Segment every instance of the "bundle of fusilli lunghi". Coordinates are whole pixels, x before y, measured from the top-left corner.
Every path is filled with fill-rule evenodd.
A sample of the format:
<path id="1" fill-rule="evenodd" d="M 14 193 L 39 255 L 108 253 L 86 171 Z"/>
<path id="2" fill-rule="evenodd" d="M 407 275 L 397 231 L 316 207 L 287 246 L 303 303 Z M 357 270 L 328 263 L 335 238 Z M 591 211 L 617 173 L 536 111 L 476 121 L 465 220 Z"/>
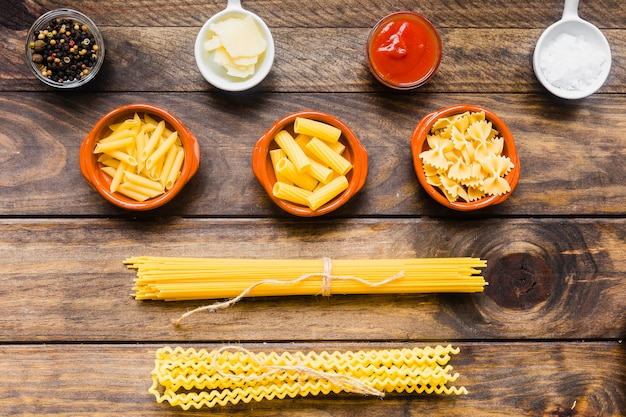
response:
<path id="1" fill-rule="evenodd" d="M 152 372 L 153 384 L 149 390 L 159 403 L 166 401 L 173 406 L 179 406 L 183 409 L 209 407 L 268 399 L 346 392 L 383 397 L 386 392 L 453 394 L 468 394 L 464 387 L 446 386 L 458 378 L 458 373 L 451 373 L 450 355 L 459 354 L 459 348 L 441 346 L 409 349 L 367 350 L 338 352 L 253 353 L 241 347 L 227 346 L 213 351 L 165 347 L 156 351 L 155 367 Z"/>

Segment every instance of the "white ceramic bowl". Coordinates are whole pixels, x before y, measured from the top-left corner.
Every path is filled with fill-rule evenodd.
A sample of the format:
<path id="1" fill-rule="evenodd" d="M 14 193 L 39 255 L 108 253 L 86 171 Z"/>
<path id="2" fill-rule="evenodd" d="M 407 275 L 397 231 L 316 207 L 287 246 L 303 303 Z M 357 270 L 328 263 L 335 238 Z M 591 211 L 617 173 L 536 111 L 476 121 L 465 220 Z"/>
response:
<path id="1" fill-rule="evenodd" d="M 275 48 L 272 35 L 268 27 L 262 19 L 255 14 L 246 10 L 241 7 L 239 0 L 229 0 L 227 8 L 211 17 L 201 28 L 196 38 L 194 51 L 196 63 L 201 73 L 206 80 L 215 87 L 227 91 L 243 91 L 254 87 L 264 80 L 272 68 L 275 54 Z M 248 16 L 252 17 L 261 31 L 267 43 L 266 49 L 256 66 L 254 74 L 246 78 L 240 79 L 228 75 L 223 67 L 213 62 L 212 53 L 208 52 L 204 49 L 204 42 L 209 39 L 211 31 L 209 27 L 215 23 L 233 17 L 237 17 L 242 18 Z"/>
<path id="2" fill-rule="evenodd" d="M 548 27 L 542 34 L 537 42 L 533 57 L 533 68 L 537 78 L 549 92 L 560 98 L 569 99 L 580 99 L 595 93 L 605 82 L 609 74 L 611 66 L 611 52 L 609 43 L 601 31 L 594 25 L 578 17 L 577 10 L 578 1 L 567 1 L 562 19 Z M 548 61 L 551 55 L 554 62 L 557 74 L 549 74 Z M 566 78 L 574 76 L 577 86 L 567 85 L 558 77 Z M 565 46 L 554 46 L 558 39 L 567 40 Z M 583 47 L 575 45 L 586 45 L 587 53 L 575 52 Z"/>

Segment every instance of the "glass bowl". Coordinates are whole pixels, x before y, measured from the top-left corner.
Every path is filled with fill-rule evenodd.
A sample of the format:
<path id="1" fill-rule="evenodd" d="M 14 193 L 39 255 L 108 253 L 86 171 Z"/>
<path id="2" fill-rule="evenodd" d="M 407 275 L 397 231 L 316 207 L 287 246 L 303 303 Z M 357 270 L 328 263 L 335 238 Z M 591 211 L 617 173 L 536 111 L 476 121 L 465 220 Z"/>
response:
<path id="1" fill-rule="evenodd" d="M 442 43 L 438 30 L 427 18 L 420 14 L 409 11 L 402 11 L 385 16 L 372 28 L 368 37 L 366 48 L 366 58 L 370 71 L 377 80 L 385 86 L 399 90 L 407 90 L 419 87 L 428 82 L 435 74 L 440 64 L 442 56 Z"/>
<path id="2" fill-rule="evenodd" d="M 59 89 L 71 89 L 83 86 L 95 78 L 103 64 L 105 56 L 105 47 L 101 33 L 93 21 L 83 13 L 70 9 L 54 9 L 40 16 L 29 29 L 26 39 L 25 50 L 26 61 L 37 78 L 46 85 Z"/>

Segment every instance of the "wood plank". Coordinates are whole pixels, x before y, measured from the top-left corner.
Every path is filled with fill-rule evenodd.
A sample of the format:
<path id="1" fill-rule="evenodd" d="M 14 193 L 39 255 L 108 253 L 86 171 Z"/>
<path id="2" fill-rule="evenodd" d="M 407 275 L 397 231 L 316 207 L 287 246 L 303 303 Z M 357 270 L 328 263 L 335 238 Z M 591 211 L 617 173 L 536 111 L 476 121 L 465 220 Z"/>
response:
<path id="1" fill-rule="evenodd" d="M 599 95 L 587 99 L 584 104 L 556 102 L 541 96 L 492 94 L 488 95 L 460 94 L 407 96 L 392 94 L 377 96 L 358 94 L 252 94 L 240 96 L 185 94 L 117 94 L 73 95 L 6 93 L 0 96 L 0 187 L 0 215 L 107 216 L 285 216 L 284 212 L 272 203 L 253 175 L 250 160 L 254 143 L 274 121 L 294 111 L 311 108 L 334 114 L 354 130 L 369 153 L 369 174 L 364 188 L 350 203 L 330 216 L 461 216 L 440 206 L 425 193 L 417 181 L 411 157 L 410 140 L 413 129 L 421 117 L 439 108 L 462 102 L 480 104 L 495 111 L 508 125 L 516 140 L 522 172 L 519 186 L 505 203 L 487 210 L 462 216 L 544 216 L 609 216 L 624 215 L 626 207 L 626 166 L 623 162 L 623 138 L 613 132 L 619 131 L 626 101 L 623 96 Z M 166 108 L 179 117 L 198 138 L 202 154 L 199 172 L 173 202 L 153 212 L 137 214 L 124 212 L 109 204 L 86 183 L 78 168 L 78 153 L 81 141 L 100 117 L 115 107 L 132 102 L 146 102 Z"/>
<path id="2" fill-rule="evenodd" d="M 261 16 L 270 27 L 370 27 L 380 18 L 387 14 L 401 10 L 413 10 L 425 15 L 439 27 L 544 28 L 560 18 L 563 10 L 563 2 L 558 0 L 531 0 L 516 4 L 514 9 L 507 0 L 489 0 L 478 2 L 425 0 L 419 2 L 408 0 L 397 1 L 385 0 L 371 2 L 336 0 L 314 0 L 303 3 L 297 0 L 243 1 L 243 7 Z M 138 0 L 131 2 L 115 0 L 104 3 L 97 0 L 80 1 L 78 9 L 90 16 L 97 24 L 104 26 L 159 26 L 163 27 L 182 26 L 201 26 L 205 20 L 225 7 L 225 2 L 203 2 L 195 0 L 177 1 L 175 5 L 165 0 Z M 0 0 L 0 8 L 5 12 L 0 18 L 0 25 L 16 29 L 27 29 L 39 15 L 51 9 L 60 7 L 57 2 L 48 0 L 17 2 L 10 0 Z M 603 28 L 624 28 L 625 4 L 610 0 L 597 0 L 592 2 L 581 2 L 579 9 L 580 16 Z"/>
<path id="3" fill-rule="evenodd" d="M 462 339 L 484 340 L 505 339 L 576 339 L 621 338 L 626 330 L 623 314 L 626 309 L 626 257 L 625 219 L 533 219 L 444 221 L 427 219 L 325 220 L 313 223 L 272 219 L 168 219 L 153 221 L 90 219 L 81 220 L 19 219 L 0 220 L 0 326 L 0 342 L 11 343 L 49 342 L 154 341 L 173 339 L 195 341 L 245 340 L 249 341 L 334 340 L 439 340 Z M 177 302 L 137 301 L 130 296 L 135 274 L 121 263 L 129 256 L 240 257 L 249 258 L 332 258 L 339 259 L 472 256 L 488 260 L 488 266 L 483 272 L 489 285 L 483 294 L 451 294 L 277 297 L 244 299 L 232 307 L 213 313 L 196 313 L 177 327 L 171 323 L 187 311 L 216 301 Z"/>
<path id="4" fill-rule="evenodd" d="M 276 46 L 276 62 L 267 79 L 254 90 L 268 92 L 381 92 L 389 91 L 370 75 L 365 58 L 365 47 L 369 28 L 323 28 L 277 28 L 273 30 Z M 543 29 L 497 29 L 449 28 L 441 30 L 444 53 L 440 67 L 434 78 L 418 91 L 441 93 L 452 91 L 463 92 L 502 93 L 516 92 L 549 95 L 536 79 L 531 65 L 534 46 Z M 198 27 L 116 27 L 102 28 L 107 50 L 104 65 L 96 80 L 87 89 L 92 91 L 217 91 L 203 79 L 195 63 L 193 47 Z M 8 38 L 8 47 L 0 51 L 5 73 L 0 79 L 0 91 L 45 91 L 46 87 L 35 78 L 24 62 L 24 39 L 27 31 L 13 31 L 0 27 L 0 35 Z M 625 93 L 625 68 L 618 63 L 625 58 L 626 42 L 621 30 L 604 30 L 612 47 L 614 64 L 609 78 L 598 93 Z M 527 65 L 510 65 L 511 62 L 525 62 Z"/>
<path id="5" fill-rule="evenodd" d="M 454 343 L 462 350 L 449 362 L 460 375 L 455 385 L 464 385 L 470 393 L 465 397 L 390 393 L 383 399 L 352 394 L 313 396 L 284 400 L 270 400 L 239 405 L 200 409 L 192 414 L 201 416 L 316 416 L 321 414 L 336 417 L 352 416 L 356 408 L 361 416 L 399 416 L 414 415 L 447 416 L 553 415 L 618 416 L 626 409 L 626 397 L 623 390 L 623 382 L 626 377 L 626 351 L 620 342 L 484 343 Z M 122 414 L 126 416 L 182 416 L 190 413 L 166 404 L 158 404 L 147 390 L 151 383 L 150 373 L 154 365 L 154 351 L 162 345 L 130 345 L 0 345 L 0 407 L 5 415 L 20 416 L 43 415 L 89 415 L 95 417 Z M 400 344 L 275 344 L 243 344 L 247 349 L 263 352 L 380 349 L 430 345 L 420 342 Z M 203 345 L 189 347 L 213 349 L 224 345 Z"/>

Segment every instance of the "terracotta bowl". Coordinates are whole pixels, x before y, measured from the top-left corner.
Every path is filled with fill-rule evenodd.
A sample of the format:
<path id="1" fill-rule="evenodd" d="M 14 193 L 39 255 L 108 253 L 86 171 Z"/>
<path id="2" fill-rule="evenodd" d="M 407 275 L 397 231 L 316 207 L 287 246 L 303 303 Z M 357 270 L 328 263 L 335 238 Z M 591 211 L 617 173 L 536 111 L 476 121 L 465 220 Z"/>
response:
<path id="1" fill-rule="evenodd" d="M 297 216 L 306 217 L 320 216 L 332 212 L 345 204 L 364 186 L 368 171 L 368 157 L 367 152 L 351 129 L 345 124 L 334 116 L 318 111 L 307 110 L 289 114 L 276 122 L 260 137 L 254 148 L 252 158 L 252 167 L 254 174 L 269 196 L 278 206 L 287 212 Z M 293 135 L 293 125 L 296 117 L 303 117 L 327 123 L 334 126 L 342 131 L 340 140 L 346 147 L 343 156 L 352 163 L 353 167 L 346 176 L 349 184 L 347 189 L 333 199 L 314 211 L 307 207 L 282 200 L 274 197 L 272 191 L 276 178 L 270 157 L 269 151 L 278 147 L 273 139 L 276 133 L 283 129 L 287 130 Z"/>
<path id="2" fill-rule="evenodd" d="M 460 211 L 471 211 L 502 203 L 510 197 L 518 182 L 520 175 L 520 163 L 512 134 L 504 122 L 493 112 L 483 107 L 467 104 L 461 104 L 443 108 L 427 115 L 419 121 L 413 132 L 411 142 L 412 153 L 415 171 L 420 183 L 427 193 L 439 203 L 449 208 Z M 460 200 L 451 203 L 438 188 L 427 183 L 426 176 L 424 172 L 420 153 L 430 149 L 426 139 L 433 125 L 438 119 L 463 113 L 467 111 L 474 112 L 484 112 L 486 118 L 499 133 L 504 140 L 503 155 L 508 157 L 515 166 L 503 177 L 510 184 L 510 191 L 502 195 L 487 196 L 471 202 Z"/>
<path id="3" fill-rule="evenodd" d="M 198 143 L 194 135 L 184 126 L 182 122 L 169 112 L 156 106 L 145 104 L 130 104 L 116 108 L 101 118 L 83 140 L 79 153 L 79 162 L 81 171 L 87 182 L 107 200 L 117 206 L 129 210 L 142 211 L 154 209 L 163 205 L 172 200 L 195 174 L 199 166 L 200 152 Z M 92 152 L 99 140 L 110 133 L 108 126 L 133 117 L 135 113 L 151 115 L 156 121 L 165 120 L 167 128 L 177 131 L 185 152 L 185 156 L 180 176 L 172 188 L 160 195 L 142 202 L 136 201 L 117 192 L 111 193 L 110 188 L 111 178 L 101 170 L 102 165 L 98 161 L 98 156 Z"/>

